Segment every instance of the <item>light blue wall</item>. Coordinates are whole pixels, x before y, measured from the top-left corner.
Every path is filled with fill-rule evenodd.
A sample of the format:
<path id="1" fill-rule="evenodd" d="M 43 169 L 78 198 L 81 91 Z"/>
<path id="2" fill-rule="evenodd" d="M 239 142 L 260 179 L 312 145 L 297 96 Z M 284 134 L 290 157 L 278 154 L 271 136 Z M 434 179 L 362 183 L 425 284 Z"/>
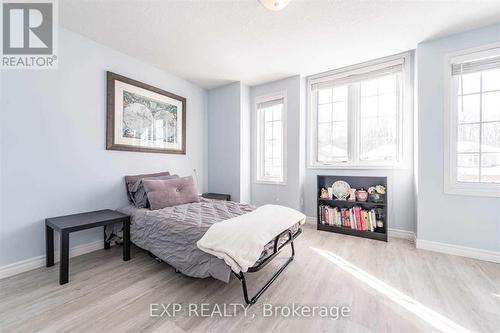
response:
<path id="1" fill-rule="evenodd" d="M 210 192 L 231 194 L 231 200 L 246 203 L 251 203 L 250 176 L 250 111 L 249 106 L 250 88 L 240 82 L 236 82 L 208 91 L 208 188 Z"/>
<path id="2" fill-rule="evenodd" d="M 240 126 L 241 106 L 241 82 L 235 82 L 219 88 L 213 89 L 208 92 L 208 188 L 210 192 L 225 193 L 230 194 L 233 201 L 240 201 L 240 136 L 241 130 Z"/>
<path id="3" fill-rule="evenodd" d="M 206 118 L 207 92 L 191 83 L 78 35 L 61 28 L 59 32 L 59 70 L 37 70 L 1 71 L 1 94 L 0 109 L 1 121 L 0 210 L 0 266 L 37 256 L 44 255 L 44 218 L 106 208 L 117 208 L 127 204 L 123 175 L 169 170 L 182 175 L 192 175 L 193 168 L 197 168 L 200 190 L 206 190 Z M 105 150 L 106 114 L 106 74 L 107 70 L 144 82 L 187 98 L 187 155 L 180 155 L 111 151 Z M 102 230 L 90 230 L 72 234 L 70 246 L 96 241 L 102 238 Z"/>
<path id="4" fill-rule="evenodd" d="M 3 240 L 2 236 L 6 230 L 4 225 L 3 216 L 3 210 L 4 212 L 3 205 L 4 207 L 3 198 L 3 190 L 4 186 L 3 181 L 3 149 L 4 151 L 3 144 L 4 146 L 3 132 L 4 116 L 3 118 L 4 110 L 2 106 L 0 109 L 0 242 Z M 0 106 L 4 105 L 3 104 L 3 85 L 2 74 L 0 70 Z M 0 267 L 4 261 L 0 252 Z M 4 251 L 0 243 L 0 251 Z"/>
<path id="5" fill-rule="evenodd" d="M 241 84 L 240 113 L 240 202 L 247 203 L 251 203 L 251 154 L 250 150 L 251 144 L 251 119 L 250 96 L 250 87 L 244 84 Z"/>
<path id="6" fill-rule="evenodd" d="M 495 251 L 500 251 L 500 198 L 465 196 L 444 194 L 444 158 L 443 110 L 444 96 L 444 63 L 445 55 L 452 52 L 500 41 L 500 24 L 419 44 L 417 49 L 418 93 L 419 114 L 418 125 L 419 130 L 418 157 L 418 239 L 426 240 Z"/>
<path id="7" fill-rule="evenodd" d="M 306 167 L 305 172 L 304 194 L 305 202 L 305 213 L 307 216 L 316 217 L 317 213 L 317 175 L 324 175 L 357 176 L 366 176 L 387 177 L 388 190 L 387 194 L 388 204 L 388 228 L 409 231 L 415 231 L 415 205 L 414 156 L 414 114 L 412 92 L 414 79 L 413 54 L 410 54 L 410 62 L 406 69 L 409 75 L 409 81 L 406 87 L 408 92 L 405 96 L 405 104 L 406 106 L 402 121 L 403 125 L 402 135 L 403 155 L 404 159 L 402 166 L 395 168 L 373 169 L 326 169 Z"/>
<path id="8" fill-rule="evenodd" d="M 305 79 L 297 75 L 289 78 L 257 86 L 251 88 L 252 118 L 252 202 L 257 205 L 269 203 L 281 204 L 304 211 L 307 216 L 316 217 L 317 175 L 335 175 L 384 176 L 388 177 L 389 195 L 389 224 L 390 228 L 413 231 L 415 222 L 415 214 L 414 209 L 415 203 L 413 169 L 413 143 L 412 136 L 413 132 L 412 121 L 408 121 L 407 131 L 405 141 L 405 147 L 408 159 L 405 168 L 390 170 L 339 170 L 308 168 L 306 162 L 306 120 L 306 92 Z M 255 182 L 256 176 L 255 97 L 275 93 L 280 91 L 286 91 L 288 100 L 287 113 L 287 186 L 260 184 Z M 409 112 L 407 116 L 413 118 L 413 113 Z"/>
<path id="9" fill-rule="evenodd" d="M 269 203 L 283 205 L 300 210 L 303 210 L 302 203 L 303 198 L 302 187 L 303 171 L 304 165 L 302 162 L 304 154 L 302 142 L 303 138 L 301 130 L 301 120 L 303 120 L 303 105 L 301 99 L 303 95 L 301 89 L 303 86 L 301 77 L 297 75 L 281 80 L 257 86 L 251 87 L 250 96 L 252 115 L 252 202 L 256 205 L 261 205 Z M 287 181 L 286 185 L 259 184 L 255 182 L 256 178 L 256 144 L 257 140 L 256 135 L 256 105 L 255 101 L 257 97 L 277 93 L 282 91 L 286 91 L 287 101 L 286 117 L 287 127 L 287 166 Z"/>

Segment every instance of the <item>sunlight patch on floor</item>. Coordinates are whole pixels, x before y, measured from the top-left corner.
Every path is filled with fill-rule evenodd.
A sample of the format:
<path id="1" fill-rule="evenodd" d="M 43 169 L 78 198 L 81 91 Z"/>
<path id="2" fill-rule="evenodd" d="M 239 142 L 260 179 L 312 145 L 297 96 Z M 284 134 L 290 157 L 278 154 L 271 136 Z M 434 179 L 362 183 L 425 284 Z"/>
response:
<path id="1" fill-rule="evenodd" d="M 313 247 L 310 248 L 357 279 L 366 284 L 387 297 L 407 310 L 442 332 L 470 332 L 470 331 L 444 316 L 429 308 L 407 295 L 394 288 L 377 278 L 342 258 L 334 253 Z"/>

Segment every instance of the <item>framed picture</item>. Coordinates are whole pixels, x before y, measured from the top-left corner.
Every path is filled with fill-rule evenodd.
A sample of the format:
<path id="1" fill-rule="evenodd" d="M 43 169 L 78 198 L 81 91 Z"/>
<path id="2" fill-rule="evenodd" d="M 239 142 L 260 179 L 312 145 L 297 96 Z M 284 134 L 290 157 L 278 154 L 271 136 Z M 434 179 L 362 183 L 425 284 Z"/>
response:
<path id="1" fill-rule="evenodd" d="M 107 139 L 106 149 L 111 150 L 163 153 L 174 154 L 185 154 L 186 150 L 186 99 L 158 88 L 131 79 L 108 71 L 107 76 Z"/>

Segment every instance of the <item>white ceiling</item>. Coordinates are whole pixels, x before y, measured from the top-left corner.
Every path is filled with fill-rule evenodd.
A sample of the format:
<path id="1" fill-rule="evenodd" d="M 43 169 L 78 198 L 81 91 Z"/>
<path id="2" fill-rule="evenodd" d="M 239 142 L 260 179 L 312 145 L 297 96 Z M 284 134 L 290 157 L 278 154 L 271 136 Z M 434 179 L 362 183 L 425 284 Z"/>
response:
<path id="1" fill-rule="evenodd" d="M 240 81 L 254 85 L 297 74 L 308 75 L 412 49 L 421 41 L 500 22 L 500 1 L 358 1 L 292 0 L 287 8 L 279 12 L 274 12 L 264 9 L 257 0 L 227 1 L 199 1 L 124 0 L 120 1 L 78 0 L 62 0 L 60 4 L 60 21 L 63 26 L 103 44 L 135 57 L 195 83 L 204 88 L 211 88 L 235 81 Z"/>

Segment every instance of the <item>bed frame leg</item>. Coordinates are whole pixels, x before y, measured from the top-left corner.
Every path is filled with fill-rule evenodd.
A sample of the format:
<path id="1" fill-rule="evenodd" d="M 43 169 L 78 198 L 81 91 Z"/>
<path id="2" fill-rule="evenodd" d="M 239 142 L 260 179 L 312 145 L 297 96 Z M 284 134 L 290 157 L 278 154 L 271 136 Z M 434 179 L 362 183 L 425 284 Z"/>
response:
<path id="1" fill-rule="evenodd" d="M 293 240 L 290 243 L 292 251 L 291 256 L 287 260 L 271 278 L 256 294 L 255 296 L 249 299 L 246 281 L 245 276 L 243 272 L 235 273 L 233 272 L 237 278 L 241 281 L 243 290 L 244 299 L 247 305 L 251 305 L 255 304 L 260 297 L 269 287 L 284 270 L 294 258 L 295 252 Z"/>
<path id="2" fill-rule="evenodd" d="M 237 276 L 240 280 L 242 284 L 244 300 L 245 300 L 246 304 L 251 304 L 255 303 L 256 300 L 252 299 L 253 300 L 249 300 L 248 295 L 247 287 L 245 277 L 243 273 L 241 271 Z"/>

